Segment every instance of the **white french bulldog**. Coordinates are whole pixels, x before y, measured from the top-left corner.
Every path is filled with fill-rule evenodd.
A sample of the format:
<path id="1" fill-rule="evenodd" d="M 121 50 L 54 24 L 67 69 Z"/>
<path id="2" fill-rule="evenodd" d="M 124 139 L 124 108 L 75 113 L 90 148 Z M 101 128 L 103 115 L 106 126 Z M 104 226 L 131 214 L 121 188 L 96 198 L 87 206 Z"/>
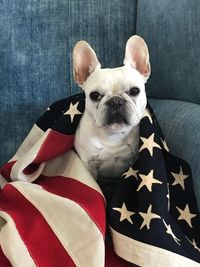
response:
<path id="1" fill-rule="evenodd" d="M 102 69 L 94 51 L 86 41 L 79 41 L 75 46 L 73 52 L 73 70 L 74 78 L 78 85 L 84 90 L 86 97 L 85 110 L 75 134 L 75 148 L 79 156 L 95 179 L 115 179 L 121 176 L 135 161 L 138 155 L 139 137 L 139 122 L 143 116 L 147 101 L 145 90 L 145 84 L 150 74 L 150 70 L 149 55 L 147 45 L 141 37 L 134 35 L 127 42 L 125 52 L 124 66 L 111 69 L 110 68 Z"/>

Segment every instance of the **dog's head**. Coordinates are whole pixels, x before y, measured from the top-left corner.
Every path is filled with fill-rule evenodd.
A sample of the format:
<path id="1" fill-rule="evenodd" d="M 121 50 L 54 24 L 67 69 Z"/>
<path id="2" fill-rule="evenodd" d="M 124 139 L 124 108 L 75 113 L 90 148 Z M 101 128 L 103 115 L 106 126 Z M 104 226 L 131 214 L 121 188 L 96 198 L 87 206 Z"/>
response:
<path id="1" fill-rule="evenodd" d="M 150 74 L 150 70 L 149 55 L 147 45 L 141 37 L 137 36 L 132 36 L 127 42 L 125 51 L 124 66 L 111 69 L 102 69 L 94 51 L 86 41 L 79 41 L 75 46 L 73 52 L 73 70 L 74 78 L 78 85 L 85 91 L 86 99 L 86 105 L 85 112 L 87 112 L 93 122 L 97 127 L 106 129 L 112 132 L 124 132 L 129 130 L 138 124 L 143 115 L 146 104 L 145 84 Z"/>

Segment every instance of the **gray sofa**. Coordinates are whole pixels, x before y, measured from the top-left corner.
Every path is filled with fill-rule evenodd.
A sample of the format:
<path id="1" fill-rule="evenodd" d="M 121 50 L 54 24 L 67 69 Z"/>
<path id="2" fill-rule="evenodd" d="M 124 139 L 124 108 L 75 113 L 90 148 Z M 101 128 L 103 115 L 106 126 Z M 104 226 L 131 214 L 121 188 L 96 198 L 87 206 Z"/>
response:
<path id="1" fill-rule="evenodd" d="M 169 147 L 172 153 L 188 161 L 193 172 L 195 191 L 200 206 L 200 87 L 200 27 L 199 22 L 200 6 L 198 0 L 189 1 L 185 0 L 170 1 L 164 0 L 157 1 L 137 0 L 112 1 L 100 0 L 60 0 L 52 1 L 48 0 L 34 1 L 29 0 L 25 1 L 20 0 L 12 1 L 2 0 L 0 6 L 0 127 L 0 164 L 5 163 L 14 153 L 30 129 L 34 122 L 52 102 L 79 91 L 73 80 L 72 74 L 71 51 L 77 40 L 86 39 L 94 48 L 104 68 L 122 65 L 126 40 L 133 34 L 141 35 L 146 41 L 149 47 L 152 69 L 152 74 L 147 86 L 147 93 L 164 133 Z"/>

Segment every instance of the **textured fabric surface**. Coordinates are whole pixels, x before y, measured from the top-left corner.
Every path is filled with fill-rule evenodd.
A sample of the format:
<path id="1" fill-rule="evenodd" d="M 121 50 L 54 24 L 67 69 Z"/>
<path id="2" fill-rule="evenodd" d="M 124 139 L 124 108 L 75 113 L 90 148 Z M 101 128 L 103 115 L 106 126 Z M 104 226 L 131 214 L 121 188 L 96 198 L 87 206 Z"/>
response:
<path id="1" fill-rule="evenodd" d="M 151 103 L 165 136 L 167 142 L 172 153 L 179 157 L 185 159 L 190 165 L 192 169 L 194 186 L 199 206 L 200 208 L 200 143 L 200 106 L 196 104 L 181 101 L 169 100 L 163 100 L 151 99 L 150 103 Z"/>
<path id="2" fill-rule="evenodd" d="M 199 267 L 200 261 L 200 215 L 193 190 L 192 179 L 190 168 L 186 162 L 170 154 L 159 125 L 151 108 L 148 104 L 140 123 L 139 154 L 136 162 L 128 166 L 126 171 L 114 182 L 111 172 L 106 184 L 99 183 L 91 175 L 73 148 L 75 132 L 85 108 L 85 97 L 83 93 L 71 96 L 52 104 L 49 108 L 36 123 L 22 145 L 8 164 L 4 165 L 0 172 L 0 242 L 0 246 L 13 267 L 76 267 L 116 267 L 135 266 L 130 263 L 145 267 L 167 266 L 174 267 Z M 112 248 L 119 257 L 110 257 L 105 242 Z M 112 185 L 112 192 L 103 194 L 108 184 Z M 10 267 L 10 264 L 3 265 L 0 257 L 0 267 Z M 113 157 L 113 165 L 117 161 Z"/>
<path id="3" fill-rule="evenodd" d="M 2 0 L 0 3 L 0 145 L 0 166 L 4 160 L 8 160 L 15 151 L 35 120 L 50 103 L 65 96 L 78 91 L 78 88 L 73 81 L 72 77 L 71 50 L 77 40 L 84 39 L 91 43 L 100 59 L 104 67 L 121 65 L 123 60 L 124 48 L 126 41 L 135 31 L 135 1 L 129 0 L 120 1 L 116 0 L 110 1 L 102 0 L 98 1 L 94 0 L 78 0 L 74 1 L 70 0 L 59 0 L 55 1 L 47 0 L 29 0 L 25 1 L 21 0 Z"/>
<path id="4" fill-rule="evenodd" d="M 159 98 L 166 98 L 184 100 L 200 103 L 200 85 L 199 81 L 200 73 L 200 22 L 199 18 L 200 14 L 200 5 L 199 0 L 194 0 L 190 1 L 186 0 L 178 0 L 174 1 L 162 0 L 138 0 L 137 21 L 137 34 L 142 35 L 148 43 L 150 51 L 150 56 L 152 68 L 152 75 L 147 87 L 149 89 L 151 96 Z"/>

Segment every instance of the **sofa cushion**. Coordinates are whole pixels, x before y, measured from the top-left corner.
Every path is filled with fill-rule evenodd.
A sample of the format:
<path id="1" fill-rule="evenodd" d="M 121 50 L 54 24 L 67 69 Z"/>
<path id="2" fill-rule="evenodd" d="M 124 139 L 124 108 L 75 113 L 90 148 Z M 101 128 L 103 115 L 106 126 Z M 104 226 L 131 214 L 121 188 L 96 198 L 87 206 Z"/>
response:
<path id="1" fill-rule="evenodd" d="M 94 48 L 104 67 L 122 65 L 126 40 L 134 33 L 135 29 L 136 0 L 131 0 L 121 1 L 115 0 L 111 1 L 101 0 L 78 0 L 74 1 L 68 0 L 50 1 L 52 0 L 43 0 L 37 1 L 25 0 L 12 1 L 2 0 L 0 4 L 0 124 L 0 165 L 8 160 L 16 150 L 22 140 L 26 135 L 33 123 L 43 111 L 49 105 L 56 100 L 62 98 L 79 90 L 73 81 L 72 75 L 71 54 L 71 50 L 77 40 L 84 39 L 91 43 Z"/>
<path id="2" fill-rule="evenodd" d="M 193 174 L 193 179 L 194 187 L 199 206 L 200 208 L 200 129 L 200 105 L 195 104 L 187 102 L 172 100 L 167 100 L 151 99 L 150 102 L 153 108 L 163 132 L 170 150 L 172 154 L 185 160 L 190 164 Z"/>
<path id="3" fill-rule="evenodd" d="M 154 0 L 148 1 L 138 0 L 137 25 L 137 34 L 142 35 L 148 43 L 150 51 L 150 56 L 152 68 L 152 76 L 146 88 L 150 88 L 150 93 L 151 97 L 176 99 L 190 101 L 196 103 L 200 103 L 200 26 L 199 21 L 200 7 L 199 0 L 187 1 L 189 0 L 178 0 L 174 1 L 162 0 Z"/>

